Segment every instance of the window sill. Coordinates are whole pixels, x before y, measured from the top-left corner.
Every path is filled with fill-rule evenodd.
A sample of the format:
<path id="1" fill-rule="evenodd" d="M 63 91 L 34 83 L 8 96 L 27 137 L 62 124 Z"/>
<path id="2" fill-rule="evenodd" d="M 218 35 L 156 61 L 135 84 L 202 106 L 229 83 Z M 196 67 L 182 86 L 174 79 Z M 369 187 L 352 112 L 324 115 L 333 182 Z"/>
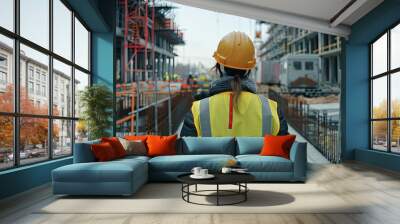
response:
<path id="1" fill-rule="evenodd" d="M 0 171 L 0 176 L 8 174 L 25 170 L 33 168 L 38 167 L 45 165 L 48 165 L 54 163 L 65 161 L 73 158 L 73 156 L 66 156 L 68 157 L 64 157 L 56 159 L 49 160 L 32 164 L 22 166 L 13 168 L 5 169 L 7 170 Z"/>

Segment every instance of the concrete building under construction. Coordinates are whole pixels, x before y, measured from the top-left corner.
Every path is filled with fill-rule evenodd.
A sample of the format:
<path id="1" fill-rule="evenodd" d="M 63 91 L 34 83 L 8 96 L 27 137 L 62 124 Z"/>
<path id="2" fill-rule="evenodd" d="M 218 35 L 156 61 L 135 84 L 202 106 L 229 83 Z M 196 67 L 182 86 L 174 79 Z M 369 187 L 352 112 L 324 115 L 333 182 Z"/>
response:
<path id="1" fill-rule="evenodd" d="M 178 103 L 185 108 L 189 105 L 187 96 L 181 94 L 179 83 L 172 80 L 171 76 L 174 72 L 175 58 L 174 46 L 184 44 L 183 35 L 174 22 L 173 6 L 162 1 L 152 0 L 121 0 L 118 5 L 117 26 L 116 32 L 117 36 L 116 61 L 117 66 L 116 79 L 116 123 L 117 133 L 122 134 L 154 133 L 165 134 L 173 132 L 177 127 L 173 127 L 172 123 L 179 124 L 185 110 L 175 111 L 178 107 Z"/>
<path id="2" fill-rule="evenodd" d="M 337 36 L 318 32 L 314 32 L 303 29 L 281 25 L 275 24 L 268 24 L 269 26 L 267 32 L 269 36 L 267 40 L 260 44 L 258 51 L 259 51 L 258 55 L 261 61 L 268 60 L 279 60 L 284 56 L 290 54 L 314 54 L 320 56 L 320 67 L 321 71 L 319 80 L 322 84 L 326 84 L 332 86 L 339 86 L 341 74 L 340 68 L 341 46 L 341 38 Z"/>

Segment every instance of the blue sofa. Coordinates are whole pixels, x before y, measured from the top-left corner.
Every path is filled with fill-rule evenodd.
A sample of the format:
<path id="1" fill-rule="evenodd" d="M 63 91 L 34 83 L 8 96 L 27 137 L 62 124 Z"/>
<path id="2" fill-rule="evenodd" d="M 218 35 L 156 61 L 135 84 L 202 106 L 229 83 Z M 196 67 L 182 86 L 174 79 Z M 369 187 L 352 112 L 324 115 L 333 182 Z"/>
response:
<path id="1" fill-rule="evenodd" d="M 189 172 L 194 167 L 199 166 L 208 169 L 212 172 L 217 172 L 230 160 L 236 160 L 241 167 L 246 169 L 256 177 L 256 181 L 263 182 L 304 182 L 306 178 L 307 161 L 306 148 L 306 143 L 294 142 L 290 152 L 290 159 L 272 156 L 262 156 L 258 155 L 263 145 L 264 138 L 260 137 L 239 137 L 235 138 L 229 137 L 204 137 L 200 138 L 194 137 L 184 137 L 177 140 L 177 155 L 152 157 L 140 156 L 128 156 L 121 159 L 105 162 L 96 162 L 89 145 L 99 142 L 95 141 L 75 144 L 74 163 L 56 169 L 52 171 L 53 194 L 82 195 L 132 195 L 143 185 L 148 182 L 175 181 L 178 175 Z"/>

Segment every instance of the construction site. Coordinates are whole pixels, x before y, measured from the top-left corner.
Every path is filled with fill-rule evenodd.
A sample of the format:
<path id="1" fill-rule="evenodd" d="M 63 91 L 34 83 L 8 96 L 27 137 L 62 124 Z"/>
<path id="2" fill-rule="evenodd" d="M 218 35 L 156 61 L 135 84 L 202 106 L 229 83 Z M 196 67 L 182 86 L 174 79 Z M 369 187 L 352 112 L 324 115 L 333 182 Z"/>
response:
<path id="1" fill-rule="evenodd" d="M 156 1 L 120 0 L 118 6 L 117 47 L 116 99 L 117 129 L 118 136 L 130 133 L 141 134 L 145 133 L 152 134 L 170 134 L 176 131 L 184 115 L 191 105 L 192 99 L 192 86 L 187 86 L 184 80 L 175 75 L 175 57 L 174 46 L 185 44 L 183 33 L 174 22 L 173 6 L 163 1 Z"/>
<path id="2" fill-rule="evenodd" d="M 341 47 L 341 38 L 338 36 L 287 26 L 270 23 L 262 21 L 257 21 L 257 31 L 255 37 L 257 48 L 258 63 L 254 78 L 258 84 L 258 92 L 267 96 L 277 101 L 281 107 L 291 126 L 304 136 L 307 140 L 315 146 L 331 161 L 338 162 L 340 157 L 338 150 L 340 146 L 339 136 L 340 110 L 340 87 L 341 71 L 340 67 Z M 266 39 L 262 40 L 261 26 L 266 26 Z"/>
<path id="3" fill-rule="evenodd" d="M 211 80 L 206 77 L 200 80 L 195 76 L 188 78 L 188 74 L 178 74 L 175 70 L 177 53 L 175 47 L 185 45 L 184 33 L 175 22 L 175 14 L 176 6 L 167 1 L 155 0 L 144 1 L 138 0 L 122 0 L 118 2 L 116 57 L 116 134 L 122 136 L 129 134 L 155 134 L 166 135 L 176 133 L 180 126 L 193 101 L 199 93 L 206 93 Z M 257 65 L 252 75 L 258 86 L 257 92 L 277 101 L 281 106 L 289 123 L 294 128 L 318 148 L 333 162 L 338 162 L 340 157 L 338 150 L 340 143 L 338 139 L 339 127 L 339 97 L 341 40 L 338 36 L 308 31 L 308 30 L 259 21 L 254 21 L 255 29 L 253 35 L 257 50 Z M 266 32 L 261 32 L 262 25 L 267 27 Z M 268 38 L 261 38 L 266 34 Z"/>

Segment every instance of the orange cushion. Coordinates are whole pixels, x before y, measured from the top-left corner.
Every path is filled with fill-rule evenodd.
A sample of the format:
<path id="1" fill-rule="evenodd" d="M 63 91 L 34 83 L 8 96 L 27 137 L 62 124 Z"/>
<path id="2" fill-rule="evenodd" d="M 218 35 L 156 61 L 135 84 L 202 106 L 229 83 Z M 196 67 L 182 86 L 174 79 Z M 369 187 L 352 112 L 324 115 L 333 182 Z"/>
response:
<path id="1" fill-rule="evenodd" d="M 155 156 L 168 155 L 175 155 L 176 153 L 176 143 L 177 135 L 173 135 L 171 136 L 148 136 L 146 142 L 147 142 L 148 152 L 148 156 L 155 157 Z"/>
<path id="2" fill-rule="evenodd" d="M 117 157 L 114 150 L 109 142 L 104 142 L 97 144 L 93 144 L 91 145 L 91 149 L 97 161 L 101 161 L 99 162 L 105 161 L 109 161 L 117 158 Z"/>
<path id="3" fill-rule="evenodd" d="M 265 156 L 278 156 L 283 157 L 287 159 L 290 159 L 290 151 L 291 147 L 294 142 L 296 137 L 295 135 L 275 136 L 270 135 L 266 135 L 264 138 L 264 144 L 262 149 L 260 153 L 260 155 Z"/>
<path id="4" fill-rule="evenodd" d="M 117 158 L 125 157 L 126 155 L 126 151 L 123 146 L 120 142 L 118 138 L 116 137 L 103 137 L 101 140 L 101 142 L 109 142 L 112 147 L 114 151 Z"/>
<path id="5" fill-rule="evenodd" d="M 146 139 L 149 137 L 146 135 L 144 136 L 126 136 L 124 137 L 126 140 L 135 141 L 139 140 L 143 142 L 146 142 Z"/>

